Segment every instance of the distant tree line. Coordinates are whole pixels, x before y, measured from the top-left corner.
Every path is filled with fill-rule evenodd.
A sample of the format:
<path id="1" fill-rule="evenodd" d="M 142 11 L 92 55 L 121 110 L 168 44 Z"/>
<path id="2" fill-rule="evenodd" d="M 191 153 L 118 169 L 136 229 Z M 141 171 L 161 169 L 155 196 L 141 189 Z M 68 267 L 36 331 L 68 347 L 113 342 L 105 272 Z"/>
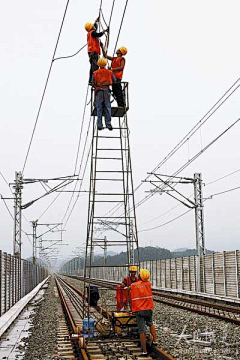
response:
<path id="1" fill-rule="evenodd" d="M 163 248 L 157 247 L 153 247 L 149 246 L 147 247 L 140 247 L 139 250 L 140 261 L 158 260 L 174 258 L 178 257 L 191 256 L 196 255 L 196 250 L 194 249 L 189 249 L 182 251 L 175 251 L 171 252 L 171 251 Z M 107 264 L 110 265 L 123 265 L 127 263 L 127 253 L 125 252 L 121 252 L 121 253 L 107 257 Z M 94 265 L 104 265 L 104 257 L 99 255 L 95 255 L 94 258 Z M 135 255 L 134 253 L 135 260 L 137 257 L 137 252 L 135 249 Z M 212 251 L 207 250 L 207 253 L 212 253 Z M 81 269 L 83 264 L 81 260 Z"/>

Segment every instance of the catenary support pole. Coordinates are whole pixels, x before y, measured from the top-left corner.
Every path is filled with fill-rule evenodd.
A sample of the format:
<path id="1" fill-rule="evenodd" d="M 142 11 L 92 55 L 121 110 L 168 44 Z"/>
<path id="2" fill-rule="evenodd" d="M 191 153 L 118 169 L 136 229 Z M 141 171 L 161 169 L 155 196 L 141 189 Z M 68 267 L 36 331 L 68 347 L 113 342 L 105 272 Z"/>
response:
<path id="1" fill-rule="evenodd" d="M 13 245 L 13 254 L 20 259 L 21 259 L 21 215 L 22 207 L 21 209 L 22 203 L 22 191 L 23 187 L 22 182 L 22 176 L 21 172 L 15 172 L 15 178 L 13 187 L 14 189 L 14 224 Z"/>
<path id="2" fill-rule="evenodd" d="M 37 241 L 37 234 L 36 236 L 37 222 L 39 221 L 35 220 L 37 221 L 32 221 L 33 235 L 33 248 L 32 261 L 33 265 L 36 265 L 36 257 Z"/>
<path id="3" fill-rule="evenodd" d="M 197 252 L 196 261 L 196 278 L 197 292 L 201 292 L 201 267 L 200 260 L 202 255 L 205 255 L 205 241 L 204 218 L 203 201 L 202 186 L 202 177 L 201 173 L 195 173 L 194 176 L 194 188 L 195 210 L 195 220 L 196 242 L 196 254 Z"/>

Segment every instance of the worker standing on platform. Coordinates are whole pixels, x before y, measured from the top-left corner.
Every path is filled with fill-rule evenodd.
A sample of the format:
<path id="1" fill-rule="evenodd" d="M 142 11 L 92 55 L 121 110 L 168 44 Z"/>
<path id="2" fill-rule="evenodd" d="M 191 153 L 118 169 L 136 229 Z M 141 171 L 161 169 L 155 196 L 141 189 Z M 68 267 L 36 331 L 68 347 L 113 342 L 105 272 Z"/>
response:
<path id="1" fill-rule="evenodd" d="M 123 56 L 127 54 L 127 50 L 125 47 L 121 47 L 116 51 L 117 57 L 112 57 L 108 55 L 107 54 L 101 41 L 100 40 L 100 45 L 102 49 L 103 55 L 106 58 L 112 61 L 112 65 L 111 68 L 116 78 L 116 82 L 113 85 L 112 89 L 117 101 L 118 107 L 125 107 L 122 89 L 121 82 L 123 76 L 123 72 L 125 65 L 125 59 Z"/>
<path id="2" fill-rule="evenodd" d="M 132 311 L 136 316 L 137 323 L 138 327 L 138 331 L 140 335 L 141 346 L 143 351 L 142 356 L 147 356 L 146 339 L 146 325 L 150 326 L 150 331 L 153 338 L 153 344 L 157 346 L 156 337 L 156 331 L 152 321 L 152 316 L 154 307 L 153 300 L 152 290 L 150 281 L 148 281 L 150 276 L 150 272 L 146 269 L 140 269 L 140 272 L 139 276 L 140 280 L 131 284 L 131 307 Z"/>
<path id="3" fill-rule="evenodd" d="M 103 111 L 104 111 L 106 127 L 110 130 L 113 130 L 111 123 L 111 108 L 110 95 L 109 86 L 113 84 L 115 80 L 115 76 L 113 74 L 111 70 L 105 69 L 105 67 L 107 64 L 107 59 L 100 58 L 97 63 L 100 69 L 94 71 L 92 79 L 95 87 L 96 97 L 95 96 L 96 103 L 97 115 L 98 119 L 97 122 L 98 130 L 103 130 L 102 117 Z"/>
<path id="4" fill-rule="evenodd" d="M 90 23 L 86 23 L 85 26 L 86 31 L 88 32 L 87 36 L 88 50 L 89 60 L 91 65 L 90 69 L 89 82 L 91 85 L 92 76 L 94 71 L 95 71 L 99 68 L 97 64 L 98 58 L 99 60 L 100 50 L 99 42 L 98 38 L 100 38 L 104 33 L 109 31 L 109 29 L 108 28 L 104 30 L 101 32 L 96 32 L 99 20 L 99 16 L 95 21 L 94 24 Z"/>

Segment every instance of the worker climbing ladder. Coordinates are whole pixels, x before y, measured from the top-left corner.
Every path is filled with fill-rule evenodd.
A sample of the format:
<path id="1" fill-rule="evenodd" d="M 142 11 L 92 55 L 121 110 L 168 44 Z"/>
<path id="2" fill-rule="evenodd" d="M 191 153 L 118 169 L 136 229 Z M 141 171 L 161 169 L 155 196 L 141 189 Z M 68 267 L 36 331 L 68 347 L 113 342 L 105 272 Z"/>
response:
<path id="1" fill-rule="evenodd" d="M 111 107 L 113 131 L 109 131 L 106 129 L 99 131 L 97 127 L 97 118 L 93 90 L 91 95 L 92 135 L 92 139 L 90 181 L 88 213 L 87 233 L 85 257 L 84 282 L 84 294 L 90 299 L 90 293 L 91 279 L 95 276 L 96 268 L 103 268 L 110 265 L 106 264 L 97 265 L 94 261 L 93 256 L 96 246 L 102 247 L 105 244 L 107 248 L 119 252 L 126 252 L 125 264 L 127 273 L 129 265 L 133 264 L 133 259 L 135 264 L 139 264 L 139 256 L 134 194 L 128 123 L 127 116 L 127 112 L 129 107 L 128 100 L 128 82 L 123 84 L 123 93 L 125 100 L 125 107 Z M 89 316 L 89 304 L 85 311 L 85 315 Z M 103 239 L 103 234 L 107 236 L 107 241 Z M 113 265 L 116 270 L 118 265 Z M 122 262 L 119 266 L 123 266 Z"/>

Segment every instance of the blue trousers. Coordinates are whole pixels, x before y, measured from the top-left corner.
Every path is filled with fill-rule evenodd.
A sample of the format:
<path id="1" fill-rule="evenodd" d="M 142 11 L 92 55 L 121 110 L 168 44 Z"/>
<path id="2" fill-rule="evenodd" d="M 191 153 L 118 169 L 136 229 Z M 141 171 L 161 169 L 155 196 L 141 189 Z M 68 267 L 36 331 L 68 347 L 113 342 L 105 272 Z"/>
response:
<path id="1" fill-rule="evenodd" d="M 111 109 L 110 94 L 109 90 L 98 90 L 96 93 L 96 100 L 97 118 L 98 118 L 97 121 L 98 126 L 102 126 L 102 116 L 104 113 L 105 118 L 105 122 L 106 126 L 109 125 L 111 125 Z"/>

